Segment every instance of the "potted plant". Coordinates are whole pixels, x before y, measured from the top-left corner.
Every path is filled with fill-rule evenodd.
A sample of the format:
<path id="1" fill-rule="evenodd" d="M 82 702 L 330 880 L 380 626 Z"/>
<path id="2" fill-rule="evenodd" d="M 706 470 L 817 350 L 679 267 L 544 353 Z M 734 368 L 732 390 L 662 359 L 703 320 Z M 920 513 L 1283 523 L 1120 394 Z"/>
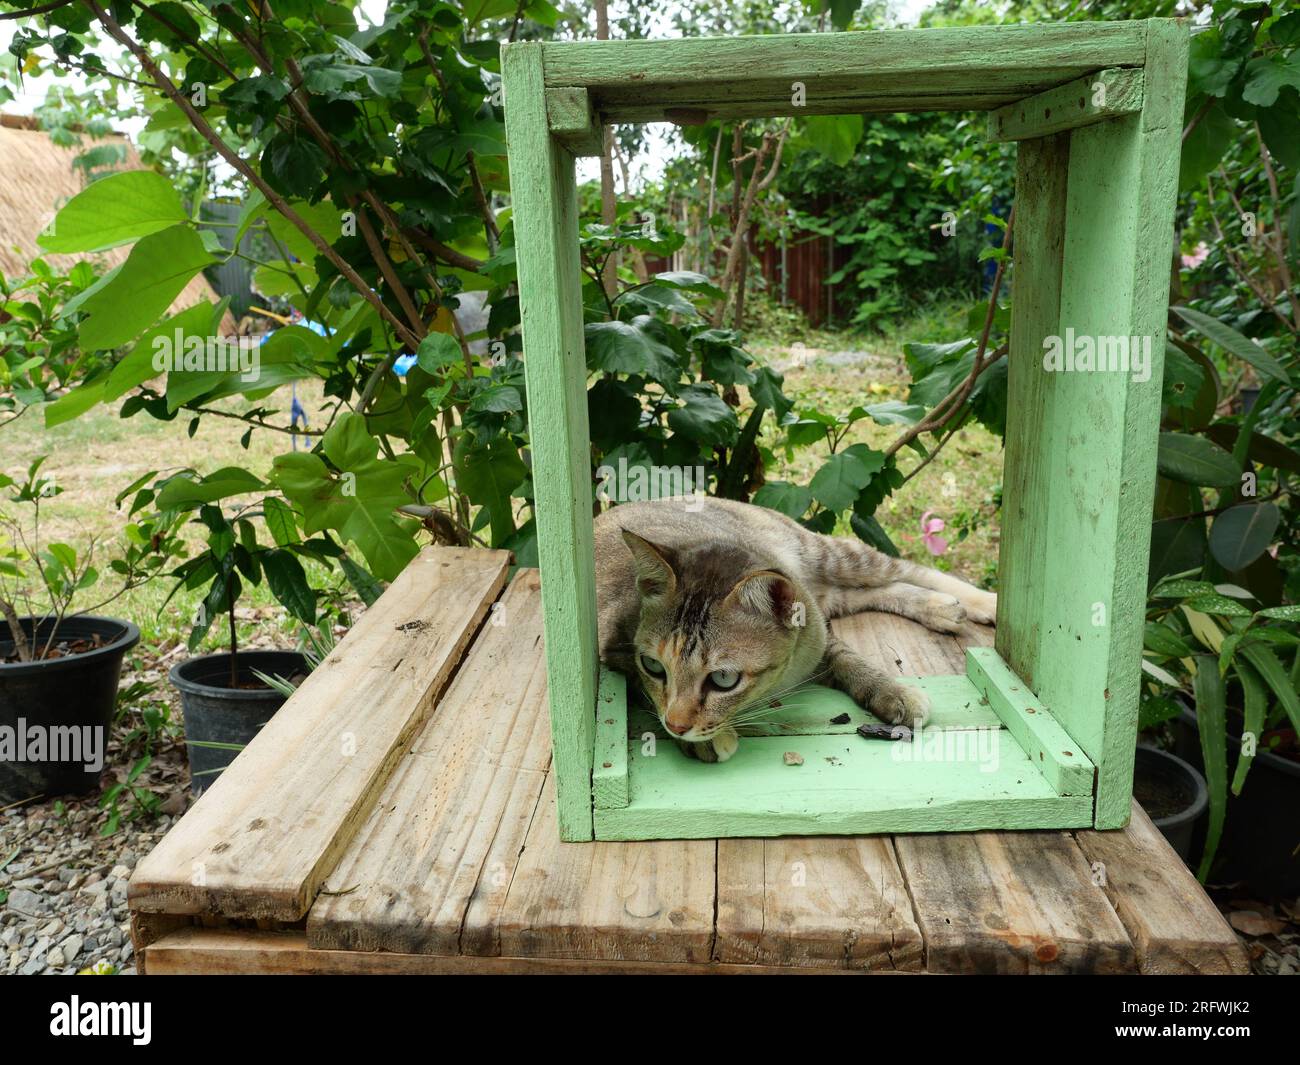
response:
<path id="1" fill-rule="evenodd" d="M 83 598 L 100 582 L 94 539 L 81 554 L 65 542 L 46 542 L 42 537 L 43 505 L 63 491 L 52 478 L 40 475 L 44 455 L 32 463 L 21 481 L 0 473 L 0 489 L 8 489 L 9 508 L 0 509 L 0 745 L 0 804 L 51 795 L 85 793 L 100 781 L 124 654 L 141 638 L 138 628 L 129 621 L 94 613 L 158 573 L 175 542 L 164 520 L 128 523 L 124 552 L 109 565 L 121 579 L 117 588 L 93 605 L 73 611 L 73 601 Z M 117 497 L 119 504 L 138 484 Z"/>
<path id="2" fill-rule="evenodd" d="M 1195 831 L 1199 826 L 1208 805 L 1208 792 L 1204 778 L 1196 769 L 1178 756 L 1154 746 L 1139 744 L 1136 749 L 1133 796 L 1186 864 L 1192 860 Z"/>
<path id="3" fill-rule="evenodd" d="M 263 482 L 244 469 L 229 467 L 197 480 L 189 471 L 169 478 L 158 495 L 158 506 L 193 512 L 205 535 L 206 546 L 171 572 L 178 581 L 171 595 L 182 589 L 207 589 L 194 618 L 187 645 L 194 652 L 219 619 L 225 626 L 226 650 L 188 658 L 172 668 L 168 678 L 180 693 L 193 792 L 201 793 L 246 746 L 287 699 L 285 683 L 268 683 L 268 678 L 279 678 L 294 687 L 312 668 L 307 658 L 298 650 L 241 649 L 237 642 L 236 607 L 246 584 L 258 585 L 265 579 L 274 597 L 296 618 L 310 626 L 317 621 L 317 595 L 308 584 L 299 556 L 320 559 L 337 557 L 343 549 L 325 537 L 302 543 L 297 536 L 293 511 L 276 496 L 265 496 L 259 503 L 230 505 L 229 514 L 211 500 L 267 488 Z M 272 544 L 259 543 L 254 520 L 261 518 L 272 535 Z"/>

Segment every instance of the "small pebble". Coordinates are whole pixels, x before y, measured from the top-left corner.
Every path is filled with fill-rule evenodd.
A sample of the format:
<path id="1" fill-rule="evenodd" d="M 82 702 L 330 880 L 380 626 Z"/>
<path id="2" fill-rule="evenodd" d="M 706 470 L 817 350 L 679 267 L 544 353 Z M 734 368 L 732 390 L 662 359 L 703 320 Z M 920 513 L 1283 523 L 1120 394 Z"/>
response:
<path id="1" fill-rule="evenodd" d="M 798 752 L 788 751 L 783 754 L 784 763 L 788 766 L 796 766 L 804 764 L 804 758 Z"/>

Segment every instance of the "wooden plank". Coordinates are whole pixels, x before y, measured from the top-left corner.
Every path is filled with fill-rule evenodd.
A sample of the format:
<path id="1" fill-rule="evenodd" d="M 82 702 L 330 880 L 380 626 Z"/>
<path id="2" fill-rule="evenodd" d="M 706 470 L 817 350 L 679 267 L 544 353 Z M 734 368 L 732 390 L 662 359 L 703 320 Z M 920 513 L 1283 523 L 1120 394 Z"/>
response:
<path id="1" fill-rule="evenodd" d="M 545 90 L 546 108 L 550 133 L 558 140 L 576 157 L 599 156 L 603 149 L 603 137 L 601 124 L 591 105 L 588 90 L 581 88 L 558 87 Z"/>
<path id="2" fill-rule="evenodd" d="M 905 90 L 917 95 L 969 95 L 973 89 L 991 92 L 1006 87 L 1025 97 L 1101 68 L 1140 65 L 1145 57 L 1145 23 L 1139 22 L 1032 25 L 650 41 L 549 42 L 544 45 L 546 85 L 590 88 L 605 121 L 625 121 L 620 108 L 652 101 L 672 105 L 706 105 L 737 101 L 767 101 L 789 105 L 796 82 L 804 87 L 807 99 L 868 99 L 882 92 Z"/>
<path id="3" fill-rule="evenodd" d="M 602 667 L 597 707 L 596 739 L 593 774 L 593 798 L 596 806 L 602 808 L 616 808 L 626 806 L 629 798 L 627 770 L 628 722 L 627 703 L 627 681 L 623 675 Z"/>
<path id="4" fill-rule="evenodd" d="M 611 104 L 610 120 L 625 123 L 669 122 L 678 125 L 696 125 L 721 119 L 823 115 L 931 112 L 944 111 L 988 111 L 1022 99 L 1025 91 L 1033 91 L 1032 84 L 1020 89 L 1008 86 L 996 92 L 979 91 L 917 94 L 904 83 L 896 87 L 882 88 L 870 97 L 818 95 L 798 104 L 791 101 L 790 93 L 778 98 L 713 100 L 681 99 L 670 103 L 649 99 Z"/>
<path id="5" fill-rule="evenodd" d="M 927 971 L 934 973 L 1111 973 L 1135 971 L 1135 949 L 1104 893 L 1091 883 L 1089 865 L 1070 836 L 1057 832 L 984 833 L 969 835 L 900 835 L 893 840 L 926 945 Z"/>
<path id="6" fill-rule="evenodd" d="M 969 625 L 957 636 L 935 633 L 916 622 L 894 615 L 875 612 L 865 612 L 832 620 L 832 631 L 857 651 L 872 660 L 878 667 L 896 675 L 900 678 L 952 674 L 966 676 L 965 648 L 969 646 L 986 646 L 993 641 L 993 631 L 989 627 Z"/>
<path id="7" fill-rule="evenodd" d="M 544 662 L 540 651 L 542 616 L 538 571 L 520 570 L 467 654 L 434 715 L 390 779 L 364 828 L 357 834 L 307 916 L 308 943 L 312 948 L 391 951 L 407 953 L 459 953 L 462 926 L 472 901 L 485 914 L 501 906 L 541 792 L 550 758 Z"/>
<path id="8" fill-rule="evenodd" d="M 1042 636 L 1047 587 L 1044 578 L 1047 557 L 1054 547 L 1045 539 L 1054 489 L 1049 460 L 1055 376 L 1042 372 L 1043 338 L 1060 332 L 1060 293 L 1070 138 L 1068 133 L 1019 143 L 1017 151 L 1015 209 L 1017 218 L 1013 243 L 1012 314 L 1008 358 L 1008 395 L 999 556 L 999 593 L 995 645 L 1001 657 L 1035 692 L 1038 686 L 1035 673 Z"/>
<path id="9" fill-rule="evenodd" d="M 196 928 L 180 930 L 155 941 L 147 950 L 148 971 L 152 975 L 228 975 L 427 974 L 469 975 L 504 974 L 785 975 L 801 973 L 811 975 L 904 975 L 894 970 L 800 969 L 756 965 L 521 957 L 480 957 L 309 949 L 304 933 Z"/>
<path id="10" fill-rule="evenodd" d="M 1056 720 L 992 648 L 972 648 L 967 650 L 968 669 L 971 680 L 1058 795 L 1092 796 L 1096 769 Z"/>
<path id="11" fill-rule="evenodd" d="M 728 762 L 707 765 L 686 757 L 674 744 L 658 743 L 647 757 L 638 744 L 629 744 L 631 800 L 627 808 L 595 811 L 599 839 L 710 839 L 715 837 L 956 831 L 989 828 L 1083 827 L 1091 824 L 1092 797 L 1058 796 L 1006 729 L 920 731 L 911 743 L 848 736 L 746 737 Z M 792 749 L 803 757 L 803 765 L 787 766 L 782 755 Z"/>
<path id="12" fill-rule="evenodd" d="M 128 894 L 133 910 L 298 920 L 305 914 L 319 888 L 368 815 L 387 778 L 429 716 L 472 635 L 505 582 L 510 555 L 506 552 L 446 548 L 425 550 L 403 572 L 238 757 L 134 871 Z"/>
<path id="13" fill-rule="evenodd" d="M 1053 489 L 1044 535 L 1043 616 L 1028 671 L 1014 655 L 1003 655 L 1097 766 L 1096 827 L 1117 827 L 1129 817 L 1163 359 L 1187 50 L 1187 28 L 1166 20 L 1151 21 L 1143 111 L 1071 132 L 1059 339 L 1088 338 L 1095 344 L 1122 337 L 1150 354 L 1144 371 L 1053 371 L 1052 396 L 1044 442 Z"/>
<path id="14" fill-rule="evenodd" d="M 1112 68 L 1099 71 L 993 111 L 988 115 L 988 136 L 995 141 L 1016 141 L 1042 137 L 1102 121 L 1108 118 L 1133 113 L 1141 109 L 1143 97 L 1143 70 L 1134 68 Z"/>
<path id="15" fill-rule="evenodd" d="M 923 943 L 889 838 L 812 838 L 720 840 L 718 846 L 718 903 L 716 959 L 721 962 L 806 967 L 919 970 L 923 967 Z"/>
<path id="16" fill-rule="evenodd" d="M 528 401 L 540 569 L 547 575 L 543 589 L 546 649 L 560 832 L 566 840 L 592 838 L 591 780 L 598 662 L 589 437 L 574 158 L 549 134 L 542 71 L 542 44 L 523 42 L 502 47 L 502 65 L 518 277 Z"/>
<path id="17" fill-rule="evenodd" d="M 544 794 L 496 926 L 497 951 L 505 956 L 672 962 L 709 962 L 712 952 L 715 886 L 715 842 L 666 841 L 636 844 L 598 842 L 577 844 L 559 841 L 553 803 Z"/>
<path id="18" fill-rule="evenodd" d="M 1123 830 L 1078 832 L 1078 846 L 1093 865 L 1093 880 L 1099 880 L 1135 946 L 1139 967 L 1144 974 L 1204 974 L 1247 975 L 1250 971 L 1249 959 L 1240 941 L 1178 855 L 1135 801 L 1129 823 Z"/>

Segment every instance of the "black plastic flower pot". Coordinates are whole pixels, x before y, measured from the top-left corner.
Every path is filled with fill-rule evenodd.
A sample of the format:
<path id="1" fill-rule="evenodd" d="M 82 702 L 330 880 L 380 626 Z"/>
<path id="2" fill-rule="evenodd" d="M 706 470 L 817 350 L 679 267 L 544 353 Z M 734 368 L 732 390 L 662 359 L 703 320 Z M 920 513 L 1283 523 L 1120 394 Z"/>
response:
<path id="1" fill-rule="evenodd" d="M 189 659 L 173 667 L 169 675 L 170 682 L 180 691 L 191 776 L 191 790 L 198 795 L 234 760 L 287 699 L 280 692 L 262 685 L 254 671 L 287 679 L 310 671 L 303 654 L 294 651 L 250 650 L 237 653 L 237 687 L 230 687 L 230 655 L 224 652 Z M 231 745 L 227 746 L 207 746 L 203 744 Z"/>
<path id="2" fill-rule="evenodd" d="M 1300 763 L 1265 751 L 1256 752 L 1240 796 L 1233 796 L 1229 789 L 1224 830 L 1210 877 L 1212 883 L 1246 883 L 1254 893 L 1264 896 L 1294 896 L 1300 892 L 1300 819 L 1295 815 L 1300 806 Z M 1175 751 L 1199 769 L 1203 769 L 1198 723 L 1192 710 L 1185 708 L 1175 723 Z M 1230 734 L 1227 739 L 1229 783 L 1234 772 L 1241 739 Z M 1199 856 L 1205 833 L 1202 825 L 1194 835 L 1193 848 Z"/>
<path id="3" fill-rule="evenodd" d="M 58 626 L 51 647 L 61 653 L 31 662 L 9 661 L 16 653 L 13 638 L 0 639 L 0 805 L 36 797 L 86 793 L 97 786 L 102 775 L 124 654 L 140 640 L 137 626 L 121 619 L 84 615 L 64 619 Z M 33 628 L 33 618 L 19 620 L 29 643 L 44 649 L 54 621 L 44 618 Z M 11 637 L 7 626 L 0 624 L 0 636 Z"/>
<path id="4" fill-rule="evenodd" d="M 1161 749 L 1140 745 L 1136 749 L 1134 777 L 1134 796 L 1184 862 L 1191 864 L 1194 833 L 1208 809 L 1208 789 L 1201 773 L 1181 758 Z"/>

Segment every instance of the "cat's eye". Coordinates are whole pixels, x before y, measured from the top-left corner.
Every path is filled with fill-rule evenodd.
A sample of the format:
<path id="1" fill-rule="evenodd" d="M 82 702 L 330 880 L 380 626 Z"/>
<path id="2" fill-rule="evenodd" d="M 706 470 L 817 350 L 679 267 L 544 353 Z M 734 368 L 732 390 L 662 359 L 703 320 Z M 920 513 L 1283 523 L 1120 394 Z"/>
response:
<path id="1" fill-rule="evenodd" d="M 663 665 L 657 659 L 645 654 L 641 654 L 639 658 L 642 669 L 648 674 L 653 677 L 662 678 L 666 676 L 666 671 Z"/>
<path id="2" fill-rule="evenodd" d="M 732 669 L 713 670 L 709 675 L 709 680 L 718 690 L 727 691 L 734 689 L 740 680 L 740 673 Z"/>

